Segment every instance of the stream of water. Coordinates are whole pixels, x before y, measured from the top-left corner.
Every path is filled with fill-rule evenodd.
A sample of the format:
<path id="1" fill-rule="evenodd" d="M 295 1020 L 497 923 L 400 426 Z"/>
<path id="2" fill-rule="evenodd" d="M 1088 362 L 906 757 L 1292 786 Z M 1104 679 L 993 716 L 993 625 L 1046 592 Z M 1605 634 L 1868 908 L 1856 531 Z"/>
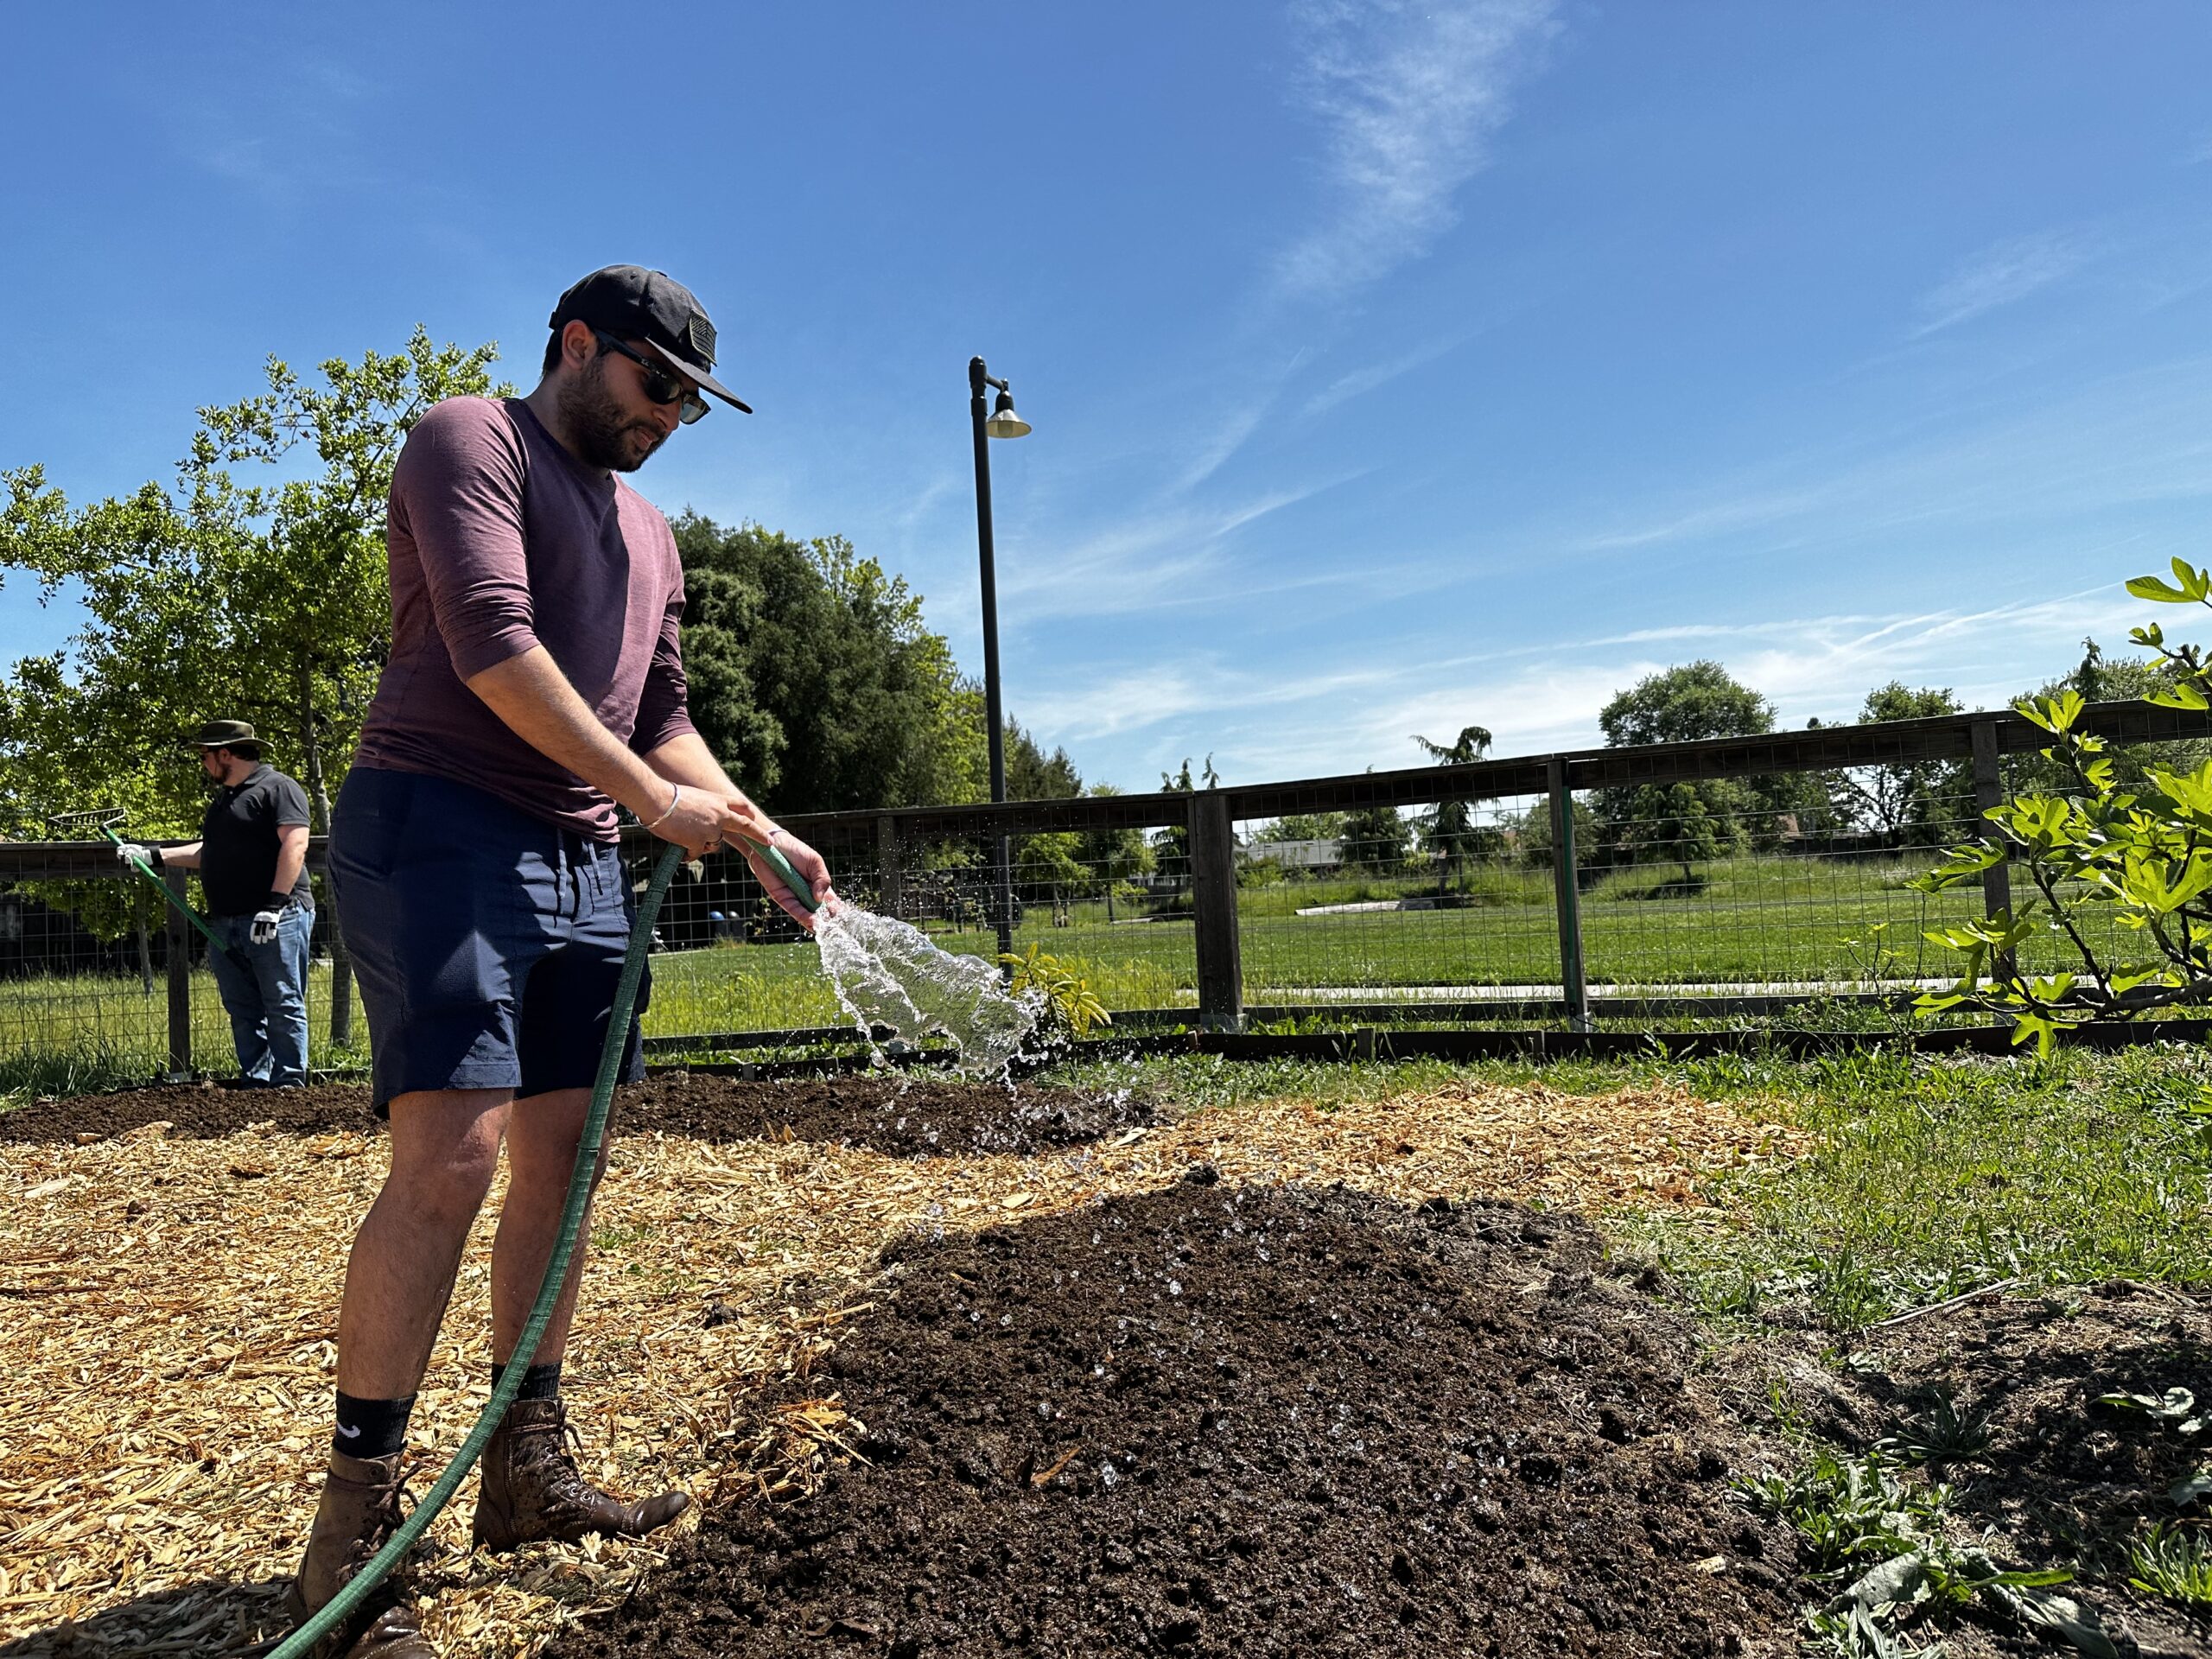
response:
<path id="1" fill-rule="evenodd" d="M 941 1033 L 959 1046 L 958 1070 L 982 1076 L 1001 1075 L 1036 1026 L 1042 996 L 1034 993 L 1019 996 L 1009 994 L 992 958 L 945 952 L 912 925 L 846 903 L 817 915 L 815 934 L 823 965 L 842 1007 L 864 1033 L 882 1026 L 915 1044 L 931 1033 Z"/>

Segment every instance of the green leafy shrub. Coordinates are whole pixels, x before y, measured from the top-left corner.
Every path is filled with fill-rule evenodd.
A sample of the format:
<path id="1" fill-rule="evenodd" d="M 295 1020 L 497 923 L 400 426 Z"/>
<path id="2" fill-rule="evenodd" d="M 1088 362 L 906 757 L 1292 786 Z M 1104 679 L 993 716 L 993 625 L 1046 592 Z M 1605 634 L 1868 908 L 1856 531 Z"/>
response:
<path id="1" fill-rule="evenodd" d="M 2079 729 L 2085 701 L 2072 689 L 2014 705 L 2054 741 L 2040 752 L 2068 781 L 2063 791 L 2024 793 L 1987 810 L 1988 838 L 1956 846 L 1914 885 L 1932 894 L 1970 885 L 2008 857 L 2036 894 L 1996 914 L 1926 935 L 1966 958 L 1963 976 L 1948 990 L 1923 995 L 1915 1005 L 1923 1014 L 1964 1007 L 2012 1015 L 2016 1043 L 2032 1039 L 2047 1053 L 2060 1029 L 2095 1020 L 2129 1020 L 2167 1007 L 2212 1001 L 2212 760 L 2187 772 L 2151 766 L 2137 787 L 2123 782 L 2105 740 Z M 2171 684 L 2145 700 L 2183 710 L 2212 711 L 2212 669 L 2196 645 L 2170 646 L 2156 624 L 2132 631 L 2133 640 L 2158 652 L 2171 672 Z M 2175 583 L 2147 575 L 2127 582 L 2128 592 L 2141 599 L 2212 606 L 2212 573 L 2174 560 Z M 2053 936 L 2075 966 L 2031 976 L 2019 967 L 2023 946 Z"/>
<path id="2" fill-rule="evenodd" d="M 1096 1027 L 1112 1025 L 1110 1015 L 1085 976 L 1077 971 L 1073 964 L 1042 952 L 1033 943 L 1026 954 L 1003 954 L 999 961 L 1012 970 L 1011 988 L 1017 996 L 1033 992 L 1043 997 L 1044 1020 L 1058 1030 L 1079 1039 Z"/>

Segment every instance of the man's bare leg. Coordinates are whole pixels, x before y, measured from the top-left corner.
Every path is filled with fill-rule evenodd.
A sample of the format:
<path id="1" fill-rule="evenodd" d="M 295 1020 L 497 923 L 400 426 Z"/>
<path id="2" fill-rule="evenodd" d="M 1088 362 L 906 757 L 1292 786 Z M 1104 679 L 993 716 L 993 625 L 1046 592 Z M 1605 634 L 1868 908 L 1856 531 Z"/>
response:
<path id="1" fill-rule="evenodd" d="M 523 1392 L 486 1450 L 473 1538 L 477 1544 L 499 1551 L 543 1538 L 579 1539 L 588 1533 L 634 1537 L 665 1525 L 688 1507 L 688 1497 L 675 1491 L 628 1503 L 600 1491 L 583 1478 L 565 1445 L 566 1414 L 557 1392 L 557 1367 L 565 1351 L 585 1251 L 588 1227 L 580 1236 L 550 1323 L 524 1376 Z M 549 1092 L 514 1102 L 506 1130 L 510 1179 L 493 1250 L 493 1287 L 495 1357 L 510 1363 L 554 1249 L 592 1091 L 580 1089 Z M 604 1147 L 594 1182 L 606 1166 Z"/>
<path id="2" fill-rule="evenodd" d="M 592 1091 L 588 1088 L 550 1091 L 515 1101 L 507 1117 L 506 1139 L 510 1179 L 493 1245 L 492 1286 L 494 1360 L 503 1364 L 513 1353 L 552 1255 Z M 575 1246 L 559 1299 L 531 1362 L 535 1366 L 557 1363 L 564 1354 L 588 1241 L 588 1212 Z M 595 1179 L 605 1172 L 607 1147 L 602 1144 Z"/>
<path id="3" fill-rule="evenodd" d="M 493 1181 L 512 1092 L 508 1090 L 442 1090 L 402 1094 L 390 1106 L 391 1163 L 385 1184 L 355 1237 L 339 1321 L 338 1418 L 328 1470 L 302 1563 L 285 1607 L 296 1624 L 327 1603 L 400 1522 L 406 1421 L 446 1311 L 468 1232 Z M 348 1659 L 435 1659 L 410 1600 L 388 1585 L 373 1592 L 340 1638 Z"/>
<path id="4" fill-rule="evenodd" d="M 369 1400 L 401 1400 L 417 1392 L 449 1300 L 468 1233 L 497 1171 L 501 1134 L 508 1118 L 511 1090 L 418 1091 L 396 1096 L 389 1107 L 392 1164 L 385 1185 L 359 1231 L 350 1256 L 339 1325 L 337 1386 L 346 1395 Z"/>

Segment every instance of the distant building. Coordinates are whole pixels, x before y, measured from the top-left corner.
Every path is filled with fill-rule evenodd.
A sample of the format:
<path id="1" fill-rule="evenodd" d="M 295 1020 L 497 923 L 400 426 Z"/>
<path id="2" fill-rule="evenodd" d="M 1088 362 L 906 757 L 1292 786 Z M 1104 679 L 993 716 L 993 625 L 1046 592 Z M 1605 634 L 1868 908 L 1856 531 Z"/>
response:
<path id="1" fill-rule="evenodd" d="M 1344 842 L 1338 838 L 1287 841 L 1265 841 L 1248 843 L 1240 849 L 1240 856 L 1249 862 L 1273 862 L 1286 873 L 1309 875 L 1332 874 L 1340 869 L 1344 862 Z"/>

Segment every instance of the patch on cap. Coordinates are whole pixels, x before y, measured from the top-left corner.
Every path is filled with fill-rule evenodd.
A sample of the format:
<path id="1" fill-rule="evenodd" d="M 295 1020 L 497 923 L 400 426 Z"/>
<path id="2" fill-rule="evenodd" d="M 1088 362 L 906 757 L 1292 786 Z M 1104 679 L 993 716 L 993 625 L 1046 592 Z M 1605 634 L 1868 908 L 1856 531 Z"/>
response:
<path id="1" fill-rule="evenodd" d="M 690 347 L 706 365 L 711 366 L 715 359 L 715 332 L 709 321 L 701 314 L 695 312 L 690 315 L 686 326 L 686 333 Z"/>

